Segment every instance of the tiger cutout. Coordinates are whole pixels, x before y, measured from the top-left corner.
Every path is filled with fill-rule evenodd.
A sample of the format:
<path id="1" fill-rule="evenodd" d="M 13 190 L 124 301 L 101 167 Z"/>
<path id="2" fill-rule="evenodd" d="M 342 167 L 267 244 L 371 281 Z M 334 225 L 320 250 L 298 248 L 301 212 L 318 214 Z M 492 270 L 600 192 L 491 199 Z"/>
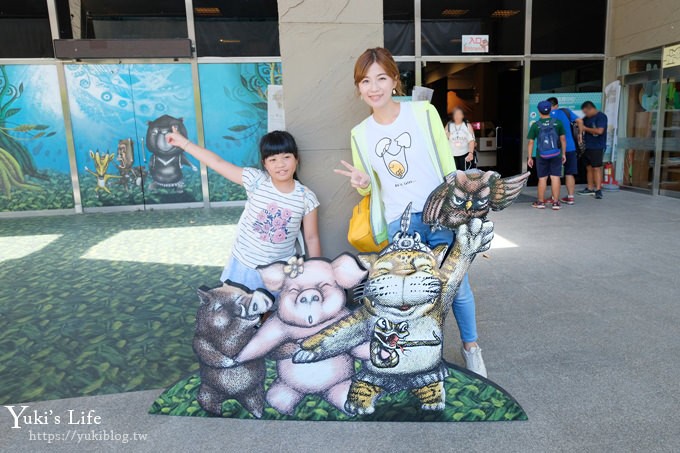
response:
<path id="1" fill-rule="evenodd" d="M 357 258 L 369 272 L 366 282 L 356 288 L 356 297 L 362 301 L 362 306 L 349 315 L 302 342 L 301 348 L 293 357 L 294 363 L 308 363 L 326 359 L 367 343 L 371 345 L 370 359 L 362 360 L 361 368 L 355 375 L 349 390 L 345 409 L 350 415 L 373 414 L 378 399 L 386 393 L 410 390 L 419 400 L 423 410 L 443 410 L 445 405 L 444 379 L 448 373 L 442 359 L 444 322 L 447 310 L 464 276 L 477 253 L 488 250 L 493 234 L 493 223 L 487 220 L 475 219 L 458 227 L 456 241 L 447 255 L 449 246 L 445 244 L 430 248 L 420 241 L 419 234 L 409 235 L 410 203 L 402 217 L 401 230 L 395 236 L 392 244 L 379 253 L 361 254 Z"/>

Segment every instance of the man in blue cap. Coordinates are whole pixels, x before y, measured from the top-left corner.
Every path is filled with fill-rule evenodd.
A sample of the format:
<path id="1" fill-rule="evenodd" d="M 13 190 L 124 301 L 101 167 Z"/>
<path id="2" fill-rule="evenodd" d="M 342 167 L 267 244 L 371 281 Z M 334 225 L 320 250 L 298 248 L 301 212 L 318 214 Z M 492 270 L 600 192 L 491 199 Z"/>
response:
<path id="1" fill-rule="evenodd" d="M 566 146 L 565 129 L 561 121 L 551 117 L 552 104 L 546 100 L 538 103 L 537 108 L 541 118 L 531 125 L 528 135 L 528 168 L 534 168 L 534 144 L 536 144 L 536 167 L 538 179 L 538 198 L 531 206 L 538 209 L 545 209 L 545 194 L 548 176 L 550 177 L 552 197 L 551 203 L 553 211 L 561 208 L 559 199 L 561 187 L 560 180 L 562 173 L 562 167 L 566 160 Z"/>

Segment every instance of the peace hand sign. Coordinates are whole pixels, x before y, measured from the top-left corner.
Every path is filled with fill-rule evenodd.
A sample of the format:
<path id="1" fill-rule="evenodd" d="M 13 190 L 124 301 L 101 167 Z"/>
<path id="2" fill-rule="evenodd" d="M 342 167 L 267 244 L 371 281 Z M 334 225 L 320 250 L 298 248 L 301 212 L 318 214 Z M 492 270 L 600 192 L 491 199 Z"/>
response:
<path id="1" fill-rule="evenodd" d="M 370 183 L 370 177 L 364 172 L 356 168 L 347 162 L 341 159 L 341 164 L 348 170 L 334 169 L 335 174 L 336 173 L 350 178 L 350 183 L 352 187 L 360 189 L 364 189 L 368 187 Z"/>

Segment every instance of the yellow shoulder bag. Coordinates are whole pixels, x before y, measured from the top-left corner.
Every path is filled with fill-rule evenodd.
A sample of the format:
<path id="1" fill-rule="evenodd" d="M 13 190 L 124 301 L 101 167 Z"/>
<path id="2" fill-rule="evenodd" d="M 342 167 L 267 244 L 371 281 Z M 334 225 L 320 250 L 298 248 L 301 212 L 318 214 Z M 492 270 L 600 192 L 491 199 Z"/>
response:
<path id="1" fill-rule="evenodd" d="M 385 241 L 379 245 L 375 243 L 370 220 L 370 194 L 365 196 L 353 209 L 353 213 L 349 223 L 349 228 L 347 238 L 349 243 L 360 252 L 378 252 L 388 245 L 388 241 Z"/>

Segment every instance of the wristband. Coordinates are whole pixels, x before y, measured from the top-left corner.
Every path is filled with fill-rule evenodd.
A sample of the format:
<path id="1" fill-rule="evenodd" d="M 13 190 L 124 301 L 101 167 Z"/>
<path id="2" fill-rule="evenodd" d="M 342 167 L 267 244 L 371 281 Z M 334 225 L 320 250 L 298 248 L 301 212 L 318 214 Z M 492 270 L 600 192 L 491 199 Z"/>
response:
<path id="1" fill-rule="evenodd" d="M 191 143 L 189 139 L 186 139 L 186 142 L 181 146 L 180 147 L 181 149 L 186 150 L 186 147 Z"/>

